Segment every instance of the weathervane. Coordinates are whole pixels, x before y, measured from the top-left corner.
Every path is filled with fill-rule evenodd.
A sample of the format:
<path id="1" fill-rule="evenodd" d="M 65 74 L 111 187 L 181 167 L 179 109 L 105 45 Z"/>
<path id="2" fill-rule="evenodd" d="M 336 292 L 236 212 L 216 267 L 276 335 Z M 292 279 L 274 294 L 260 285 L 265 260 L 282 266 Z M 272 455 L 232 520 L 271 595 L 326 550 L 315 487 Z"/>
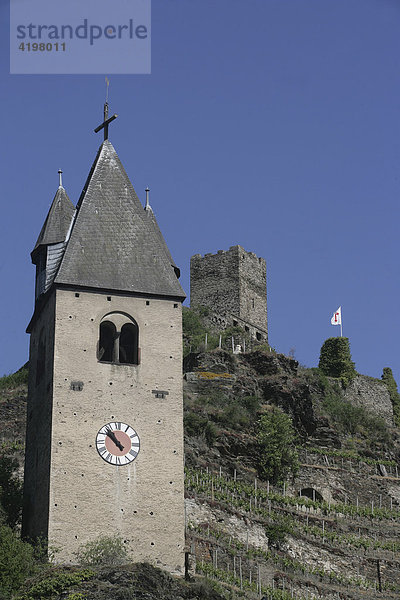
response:
<path id="1" fill-rule="evenodd" d="M 104 129 L 104 140 L 108 140 L 108 127 L 111 122 L 116 119 L 118 115 L 116 114 L 115 114 L 109 118 L 108 117 L 108 95 L 109 81 L 107 77 L 105 78 L 106 82 L 106 100 L 104 106 L 104 119 L 102 124 L 97 127 L 94 131 L 94 132 L 98 132 L 102 129 Z"/>

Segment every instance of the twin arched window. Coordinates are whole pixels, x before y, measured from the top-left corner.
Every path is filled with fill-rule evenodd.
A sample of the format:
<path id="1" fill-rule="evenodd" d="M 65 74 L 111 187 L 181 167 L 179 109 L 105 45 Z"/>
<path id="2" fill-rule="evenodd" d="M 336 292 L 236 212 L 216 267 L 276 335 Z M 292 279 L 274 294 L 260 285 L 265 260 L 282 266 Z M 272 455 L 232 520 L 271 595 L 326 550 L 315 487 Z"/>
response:
<path id="1" fill-rule="evenodd" d="M 139 330 L 136 322 L 128 316 L 121 313 L 112 313 L 103 318 L 100 324 L 100 329 L 98 355 L 98 361 L 103 362 L 121 364 L 130 364 L 135 365 L 139 364 L 139 349 L 138 345 L 139 339 Z"/>

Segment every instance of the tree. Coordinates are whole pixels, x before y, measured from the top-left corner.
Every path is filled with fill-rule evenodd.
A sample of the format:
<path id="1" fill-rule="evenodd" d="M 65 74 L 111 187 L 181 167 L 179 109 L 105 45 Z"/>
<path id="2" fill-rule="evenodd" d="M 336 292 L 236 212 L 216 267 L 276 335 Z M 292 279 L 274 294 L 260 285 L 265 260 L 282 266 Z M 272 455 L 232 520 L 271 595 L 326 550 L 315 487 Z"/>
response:
<path id="1" fill-rule="evenodd" d="M 393 408 L 394 421 L 397 426 L 400 426 L 400 396 L 398 392 L 397 385 L 392 372 L 392 369 L 388 367 L 383 368 L 383 373 L 381 377 L 382 380 L 386 385 L 388 389 Z"/>
<path id="2" fill-rule="evenodd" d="M 340 378 L 345 386 L 356 376 L 355 366 L 351 359 L 349 339 L 344 337 L 334 337 L 332 338 L 328 338 L 321 347 L 319 364 L 319 368 L 324 374 L 333 377 Z"/>
<path id="3" fill-rule="evenodd" d="M 257 443 L 258 449 L 258 465 L 260 477 L 273 483 L 284 480 L 291 471 L 294 476 L 298 469 L 298 457 L 295 445 L 295 433 L 290 416 L 275 408 L 261 417 L 258 423 Z"/>

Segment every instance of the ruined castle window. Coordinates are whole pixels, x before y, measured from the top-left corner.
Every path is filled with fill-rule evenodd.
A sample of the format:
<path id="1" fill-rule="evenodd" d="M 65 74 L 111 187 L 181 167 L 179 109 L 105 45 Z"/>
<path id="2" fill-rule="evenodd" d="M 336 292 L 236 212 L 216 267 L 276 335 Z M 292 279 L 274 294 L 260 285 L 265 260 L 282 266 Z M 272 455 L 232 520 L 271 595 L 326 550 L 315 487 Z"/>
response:
<path id="1" fill-rule="evenodd" d="M 238 324 L 238 321 L 234 320 L 233 321 L 233 325 L 235 328 Z"/>
<path id="2" fill-rule="evenodd" d="M 99 355 L 99 362 L 114 362 L 114 348 L 116 336 L 116 327 L 112 322 L 108 321 L 103 321 L 100 325 Z"/>
<path id="3" fill-rule="evenodd" d="M 138 346 L 139 340 L 139 329 L 137 323 L 128 314 L 115 312 L 109 314 L 104 317 L 100 324 L 98 351 L 98 361 L 108 363 L 137 365 L 139 362 L 140 350 Z"/>
<path id="4" fill-rule="evenodd" d="M 252 307 L 254 310 L 255 306 L 255 301 L 253 297 L 252 299 Z"/>
<path id="5" fill-rule="evenodd" d="M 260 333 L 258 332 L 256 332 L 256 339 L 259 341 L 261 341 L 262 337 Z"/>
<path id="6" fill-rule="evenodd" d="M 121 331 L 119 338 L 119 362 L 122 363 L 134 364 L 138 364 L 138 329 L 136 324 L 131 323 L 127 323 L 122 326 Z"/>
<path id="7" fill-rule="evenodd" d="M 249 332 L 249 327 L 247 326 L 245 326 L 245 331 L 248 332 Z"/>

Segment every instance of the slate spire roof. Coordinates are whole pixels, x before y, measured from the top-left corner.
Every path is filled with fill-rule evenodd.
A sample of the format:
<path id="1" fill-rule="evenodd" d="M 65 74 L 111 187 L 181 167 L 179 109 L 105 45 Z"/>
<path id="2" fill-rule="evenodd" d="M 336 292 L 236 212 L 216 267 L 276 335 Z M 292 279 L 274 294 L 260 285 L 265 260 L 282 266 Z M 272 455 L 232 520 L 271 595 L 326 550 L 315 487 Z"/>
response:
<path id="1" fill-rule="evenodd" d="M 112 144 L 106 139 L 100 147 L 77 205 L 77 212 L 61 263 L 54 283 L 121 291 L 166 296 L 183 299 L 185 295 L 178 280 L 179 271 L 173 261 L 159 228 L 153 213 L 146 212 L 141 204 Z"/>
<path id="2" fill-rule="evenodd" d="M 52 203 L 34 248 L 32 254 L 41 246 L 51 245 L 64 242 L 66 238 L 74 212 L 75 208 L 72 202 L 65 191 L 64 187 L 59 186 Z"/>

